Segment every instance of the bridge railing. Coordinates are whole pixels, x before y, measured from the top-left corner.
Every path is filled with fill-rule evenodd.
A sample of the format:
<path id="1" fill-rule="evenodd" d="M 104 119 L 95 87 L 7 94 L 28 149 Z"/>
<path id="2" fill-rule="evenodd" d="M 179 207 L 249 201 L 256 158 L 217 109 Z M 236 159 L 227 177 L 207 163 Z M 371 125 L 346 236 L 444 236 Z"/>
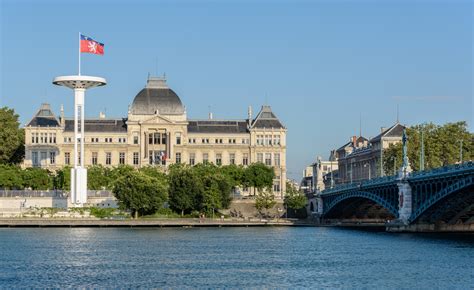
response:
<path id="1" fill-rule="evenodd" d="M 445 166 L 429 170 L 412 172 L 408 178 L 409 179 L 417 179 L 425 177 L 432 175 L 440 175 L 444 173 L 453 173 L 470 169 L 474 169 L 474 162 L 470 161 L 468 162 L 464 162 L 464 163 Z"/>
<path id="2" fill-rule="evenodd" d="M 327 189 L 321 192 L 321 195 L 331 194 L 337 192 L 345 190 L 359 188 L 363 186 L 368 186 L 381 184 L 385 183 L 389 183 L 395 180 L 398 177 L 395 175 L 391 176 L 380 177 L 368 180 L 358 181 L 358 182 L 339 185 L 329 189 Z"/>

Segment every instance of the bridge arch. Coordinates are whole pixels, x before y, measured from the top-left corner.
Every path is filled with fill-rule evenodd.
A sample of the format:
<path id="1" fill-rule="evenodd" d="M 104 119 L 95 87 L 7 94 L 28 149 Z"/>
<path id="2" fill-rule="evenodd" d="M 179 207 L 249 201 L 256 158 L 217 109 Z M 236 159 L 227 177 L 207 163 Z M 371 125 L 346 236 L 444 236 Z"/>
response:
<path id="1" fill-rule="evenodd" d="M 474 185 L 474 175 L 469 175 L 445 187 L 440 190 L 435 194 L 434 194 L 415 210 L 412 214 L 410 218 L 410 222 L 415 222 L 419 218 L 426 212 L 435 206 L 441 201 L 448 197 L 457 193 Z"/>
<path id="2" fill-rule="evenodd" d="M 362 199 L 369 200 L 378 205 L 384 208 L 390 214 L 397 218 L 398 216 L 398 205 L 396 206 L 390 201 L 383 198 L 378 194 L 366 191 L 358 190 L 348 191 L 338 195 L 332 199 L 324 198 L 325 200 L 323 204 L 324 208 L 324 216 L 329 216 L 333 210 L 345 203 L 347 201 L 357 199 Z"/>

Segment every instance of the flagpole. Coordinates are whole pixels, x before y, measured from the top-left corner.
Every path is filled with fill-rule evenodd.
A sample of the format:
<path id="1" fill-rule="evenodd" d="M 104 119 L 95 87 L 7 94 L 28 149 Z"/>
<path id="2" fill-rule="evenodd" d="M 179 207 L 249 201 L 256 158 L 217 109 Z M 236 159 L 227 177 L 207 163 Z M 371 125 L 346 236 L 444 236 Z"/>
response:
<path id="1" fill-rule="evenodd" d="M 79 42 L 78 59 L 78 75 L 81 75 L 81 32 L 79 32 Z"/>

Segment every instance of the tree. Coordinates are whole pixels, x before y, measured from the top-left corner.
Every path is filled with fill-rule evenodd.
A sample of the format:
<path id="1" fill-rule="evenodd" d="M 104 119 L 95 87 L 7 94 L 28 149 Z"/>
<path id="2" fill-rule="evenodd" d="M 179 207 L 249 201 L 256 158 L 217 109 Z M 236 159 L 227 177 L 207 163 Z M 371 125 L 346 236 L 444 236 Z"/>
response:
<path id="1" fill-rule="evenodd" d="M 171 209 L 181 213 L 182 217 L 186 213 L 188 213 L 194 210 L 200 206 L 203 193 L 203 185 L 202 181 L 194 171 L 187 165 L 176 164 L 171 166 L 170 165 L 168 178 L 169 182 L 169 204 Z"/>
<path id="2" fill-rule="evenodd" d="M 470 133 L 467 128 L 467 122 L 462 122 L 450 123 L 440 126 L 430 123 L 413 126 L 407 129 L 408 143 L 408 157 L 413 170 L 418 171 L 420 167 L 421 133 L 423 131 L 423 139 L 425 160 L 424 165 L 425 170 L 431 169 L 456 163 L 460 161 L 460 148 L 462 139 L 462 144 L 463 160 L 472 160 L 474 153 L 474 134 Z M 388 175 L 396 174 L 396 172 L 401 166 L 403 161 L 402 152 L 402 143 L 397 143 L 389 146 L 383 153 L 383 162 L 384 170 Z"/>
<path id="3" fill-rule="evenodd" d="M 267 166 L 262 163 L 253 163 L 245 169 L 244 174 L 244 182 L 250 186 L 254 187 L 257 191 L 261 192 L 264 188 L 271 189 L 275 175 L 275 174 L 272 168 Z"/>
<path id="4" fill-rule="evenodd" d="M 95 166 L 90 166 L 87 171 L 87 176 L 88 189 L 95 190 L 101 190 L 109 187 L 110 183 L 110 169 L 105 167 L 101 165 L 93 165 Z"/>
<path id="5" fill-rule="evenodd" d="M 27 168 L 21 172 L 21 174 L 23 181 L 23 186 L 26 188 L 30 188 L 34 190 L 45 190 L 53 188 L 53 181 L 51 173 L 48 170 L 40 168 Z"/>
<path id="6" fill-rule="evenodd" d="M 54 178 L 54 186 L 56 189 L 69 190 L 70 190 L 70 173 L 71 168 L 68 166 L 66 166 L 56 171 L 56 174 Z"/>
<path id="7" fill-rule="evenodd" d="M 0 188 L 5 189 L 22 189 L 23 187 L 23 182 L 21 173 L 21 169 L 17 166 L 11 165 L 0 164 Z"/>
<path id="8" fill-rule="evenodd" d="M 163 206 L 163 204 L 168 198 L 167 185 L 165 180 L 151 177 L 137 171 L 126 171 L 123 176 L 114 182 L 113 192 L 118 201 L 119 207 L 122 209 L 126 209 L 131 211 L 132 215 L 136 218 L 140 216 L 153 213 Z"/>
<path id="9" fill-rule="evenodd" d="M 0 164 L 17 164 L 21 163 L 24 157 L 24 133 L 23 129 L 19 128 L 20 124 L 18 120 L 19 116 L 13 111 L 15 110 L 4 107 L 0 109 Z"/>
<path id="10" fill-rule="evenodd" d="M 256 196 L 255 204 L 255 208 L 256 208 L 260 215 L 263 215 L 262 211 L 265 210 L 265 216 L 268 216 L 268 210 L 273 207 L 276 203 L 273 192 L 269 191 L 259 191 Z"/>
<path id="11" fill-rule="evenodd" d="M 294 186 L 294 185 L 287 181 L 286 186 L 286 194 L 284 198 L 284 202 L 286 207 L 291 209 L 296 210 L 303 208 L 307 205 L 307 200 L 306 196 L 299 192 L 297 190 Z"/>

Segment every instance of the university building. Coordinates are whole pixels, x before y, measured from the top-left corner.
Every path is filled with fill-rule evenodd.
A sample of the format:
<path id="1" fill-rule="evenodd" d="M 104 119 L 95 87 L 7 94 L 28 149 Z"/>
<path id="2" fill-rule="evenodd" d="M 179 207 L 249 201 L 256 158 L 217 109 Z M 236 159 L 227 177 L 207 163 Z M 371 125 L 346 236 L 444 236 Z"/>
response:
<path id="1" fill-rule="evenodd" d="M 135 167 L 150 166 L 160 166 L 166 169 L 170 164 L 183 163 L 192 165 L 209 162 L 218 165 L 236 164 L 246 166 L 252 163 L 260 162 L 273 167 L 275 171 L 273 190 L 276 197 L 283 197 L 286 185 L 286 134 L 287 130 L 272 111 L 270 106 L 263 106 L 258 114 L 253 118 L 251 108 L 248 109 L 248 118 L 239 120 L 216 120 L 210 115 L 208 120 L 188 119 L 184 105 L 178 95 L 168 87 L 165 78 L 149 77 L 146 86 L 137 94 L 128 110 L 128 117 L 118 119 L 108 119 L 101 113 L 98 119 L 84 119 L 85 133 L 85 166 L 100 164 L 106 166 L 130 165 Z M 65 118 L 63 107 L 58 119 L 48 104 L 43 104 L 25 128 L 25 154 L 24 167 L 43 167 L 53 170 L 74 164 L 74 118 Z M 249 195 L 249 191 L 245 188 L 240 194 Z"/>

